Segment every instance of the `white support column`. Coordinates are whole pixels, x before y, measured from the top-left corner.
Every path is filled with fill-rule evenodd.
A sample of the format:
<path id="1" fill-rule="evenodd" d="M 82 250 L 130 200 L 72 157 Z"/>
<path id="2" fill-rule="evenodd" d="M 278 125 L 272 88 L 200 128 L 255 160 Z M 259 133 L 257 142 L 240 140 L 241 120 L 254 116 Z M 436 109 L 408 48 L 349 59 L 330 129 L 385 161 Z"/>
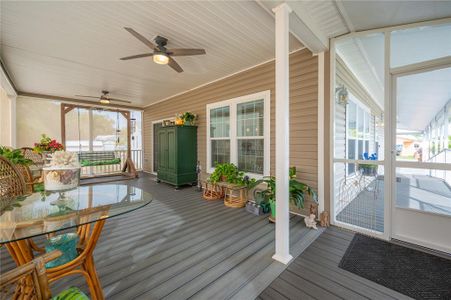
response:
<path id="1" fill-rule="evenodd" d="M 275 13 L 275 67 L 276 71 L 275 76 L 275 96 L 276 157 L 276 213 L 275 236 L 275 254 L 272 258 L 287 265 L 292 258 L 289 252 L 289 15 L 292 9 L 285 3 L 283 3 L 273 9 Z"/>

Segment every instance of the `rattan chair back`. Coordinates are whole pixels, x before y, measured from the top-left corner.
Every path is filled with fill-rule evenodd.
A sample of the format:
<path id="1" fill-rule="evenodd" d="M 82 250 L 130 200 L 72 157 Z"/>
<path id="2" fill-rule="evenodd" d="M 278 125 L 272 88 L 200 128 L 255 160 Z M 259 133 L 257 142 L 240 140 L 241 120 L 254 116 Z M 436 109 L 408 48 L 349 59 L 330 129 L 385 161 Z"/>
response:
<path id="1" fill-rule="evenodd" d="M 0 278 L 0 295 L 1 299 L 47 300 L 51 298 L 51 294 L 46 273 L 45 264 L 61 255 L 61 251 L 53 251 L 37 258 L 8 272 L 4 273 Z"/>
<path id="2" fill-rule="evenodd" d="M 0 156 L 0 200 L 9 200 L 18 196 L 25 194 L 26 189 L 25 188 L 25 183 L 23 178 L 19 170 L 9 161 L 5 157 Z"/>

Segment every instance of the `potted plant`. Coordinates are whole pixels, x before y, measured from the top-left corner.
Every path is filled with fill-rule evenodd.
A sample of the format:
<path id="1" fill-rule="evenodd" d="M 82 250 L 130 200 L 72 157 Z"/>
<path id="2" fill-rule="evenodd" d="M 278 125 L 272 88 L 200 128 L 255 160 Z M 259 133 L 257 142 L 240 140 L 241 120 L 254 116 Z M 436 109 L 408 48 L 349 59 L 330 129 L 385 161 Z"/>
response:
<path id="1" fill-rule="evenodd" d="M 8 160 L 15 165 L 22 165 L 27 166 L 31 164 L 32 164 L 32 160 L 25 158 L 22 153 L 20 149 L 17 149 L 13 150 L 6 147 L 0 147 L 0 156 L 4 157 Z"/>
<path id="2" fill-rule="evenodd" d="M 291 167 L 289 171 L 289 194 L 290 200 L 296 207 L 300 209 L 304 208 L 306 194 L 310 196 L 314 202 L 317 202 L 317 194 L 311 187 L 304 183 L 300 182 L 296 180 L 296 167 Z M 275 209 L 276 195 L 276 178 L 273 176 L 269 176 L 255 182 L 254 185 L 258 185 L 263 183 L 267 184 L 265 189 L 256 191 L 255 193 L 260 195 L 264 200 L 269 203 L 271 210 L 271 215 L 270 220 L 275 222 L 276 213 Z"/>
<path id="3" fill-rule="evenodd" d="M 367 176 L 376 176 L 377 174 L 377 167 L 379 167 L 375 164 L 359 164 L 358 167 L 359 169 L 362 173 L 362 175 Z"/>
<path id="4" fill-rule="evenodd" d="M 56 140 L 49 137 L 45 134 L 42 134 L 39 142 L 34 144 L 34 151 L 38 152 L 39 153 L 45 153 L 43 154 L 53 153 L 56 151 L 60 151 L 64 150 L 64 146 L 60 143 L 56 141 Z"/>
<path id="5" fill-rule="evenodd" d="M 193 125 L 195 124 L 195 120 L 197 120 L 197 115 L 190 112 L 185 112 L 179 117 L 183 120 L 183 124 L 186 125 Z"/>
<path id="6" fill-rule="evenodd" d="M 369 163 L 362 164 L 358 164 L 357 168 L 361 171 L 362 175 L 367 176 L 376 176 L 377 174 L 378 165 L 377 164 L 373 164 L 369 162 Z M 376 153 L 369 155 L 370 154 L 366 152 L 362 155 L 364 160 L 372 161 L 376 161 L 378 158 Z"/>

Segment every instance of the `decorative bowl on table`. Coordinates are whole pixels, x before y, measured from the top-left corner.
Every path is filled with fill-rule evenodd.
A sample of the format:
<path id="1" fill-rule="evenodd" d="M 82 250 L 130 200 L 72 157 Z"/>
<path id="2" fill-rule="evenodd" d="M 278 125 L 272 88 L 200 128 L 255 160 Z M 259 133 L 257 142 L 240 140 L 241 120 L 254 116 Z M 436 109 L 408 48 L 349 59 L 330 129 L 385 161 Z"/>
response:
<path id="1" fill-rule="evenodd" d="M 49 165 L 43 168 L 45 190 L 50 191 L 62 191 L 69 190 L 75 188 L 79 185 L 80 175 L 80 166 L 78 160 L 78 156 L 74 153 L 62 151 L 58 151 L 53 154 Z"/>
<path id="2" fill-rule="evenodd" d="M 44 182 L 45 190 L 50 191 L 63 191 L 75 188 L 79 185 L 80 173 L 80 168 L 64 168 L 48 167 L 43 168 L 44 176 Z"/>

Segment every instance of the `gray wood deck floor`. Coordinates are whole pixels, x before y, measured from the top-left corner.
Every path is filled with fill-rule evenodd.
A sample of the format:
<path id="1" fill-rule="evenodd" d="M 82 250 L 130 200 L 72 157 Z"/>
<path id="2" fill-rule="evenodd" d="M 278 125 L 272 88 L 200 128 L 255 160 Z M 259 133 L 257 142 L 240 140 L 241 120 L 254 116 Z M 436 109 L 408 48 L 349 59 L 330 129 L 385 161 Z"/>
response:
<path id="1" fill-rule="evenodd" d="M 154 195 L 155 200 L 149 205 L 134 212 L 108 220 L 94 254 L 98 274 L 107 299 L 230 299 L 255 299 L 286 267 L 272 260 L 271 256 L 274 252 L 274 225 L 269 223 L 266 217 L 257 217 L 248 213 L 243 209 L 234 209 L 225 207 L 222 202 L 208 202 L 202 199 L 200 193 L 193 188 L 189 187 L 176 191 L 168 185 L 155 183 L 152 177 L 147 175 L 135 180 L 123 182 L 140 187 Z M 298 255 L 304 250 L 321 234 L 322 230 L 315 231 L 306 229 L 300 217 L 293 217 L 290 222 L 292 254 Z M 79 277 L 74 277 L 67 280 L 57 282 L 52 289 L 57 293 L 62 287 L 77 286 L 87 290 L 84 280 Z M 2 272 L 14 266 L 5 250 L 1 249 Z"/>
<path id="2" fill-rule="evenodd" d="M 277 299 L 409 299 L 411 298 L 339 268 L 338 265 L 354 235 L 354 233 L 334 227 L 329 227 L 298 257 L 288 266 L 288 268 L 261 293 L 258 298 L 260 300 Z"/>

